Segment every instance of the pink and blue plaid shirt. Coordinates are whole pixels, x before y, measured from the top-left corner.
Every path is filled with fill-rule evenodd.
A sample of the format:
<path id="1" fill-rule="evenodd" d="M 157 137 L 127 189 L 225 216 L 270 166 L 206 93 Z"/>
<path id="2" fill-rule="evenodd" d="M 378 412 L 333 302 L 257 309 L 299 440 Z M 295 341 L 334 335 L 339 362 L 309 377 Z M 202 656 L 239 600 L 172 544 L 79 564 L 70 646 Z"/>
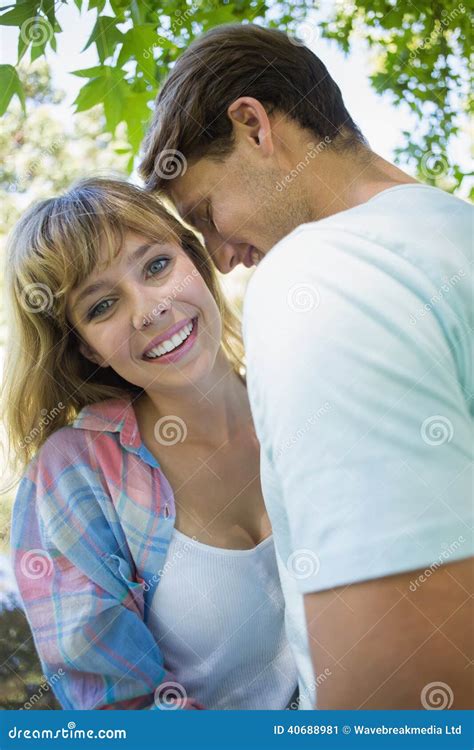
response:
<path id="1" fill-rule="evenodd" d="M 164 667 L 162 653 L 146 622 L 151 600 L 163 569 L 175 521 L 175 508 L 172 490 L 157 462 L 142 442 L 131 399 L 110 399 L 84 408 L 74 422 L 52 434 L 29 464 L 19 486 L 13 509 L 11 542 L 14 572 L 44 673 L 64 709 L 160 709 L 159 701 L 154 700 L 156 689 L 175 679 Z M 201 708 L 190 696 L 183 708 Z"/>

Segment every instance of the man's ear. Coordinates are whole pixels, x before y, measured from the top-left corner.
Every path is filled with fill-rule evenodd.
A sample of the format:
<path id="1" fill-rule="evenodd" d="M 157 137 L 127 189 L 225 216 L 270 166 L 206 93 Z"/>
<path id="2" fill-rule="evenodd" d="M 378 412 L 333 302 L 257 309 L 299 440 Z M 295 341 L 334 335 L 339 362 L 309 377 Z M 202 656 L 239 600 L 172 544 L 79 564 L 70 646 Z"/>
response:
<path id="1" fill-rule="evenodd" d="M 87 359 L 93 363 L 98 365 L 101 367 L 105 367 L 109 366 L 105 363 L 105 360 L 99 356 L 97 352 L 93 349 L 85 342 L 81 339 L 79 339 L 79 349 L 82 355 Z"/>
<path id="2" fill-rule="evenodd" d="M 235 136 L 249 140 L 253 146 L 258 146 L 263 156 L 272 156 L 274 148 L 271 125 L 266 111 L 262 104 L 256 99 L 252 97 L 240 97 L 231 104 L 227 110 L 227 114 L 232 123 Z"/>

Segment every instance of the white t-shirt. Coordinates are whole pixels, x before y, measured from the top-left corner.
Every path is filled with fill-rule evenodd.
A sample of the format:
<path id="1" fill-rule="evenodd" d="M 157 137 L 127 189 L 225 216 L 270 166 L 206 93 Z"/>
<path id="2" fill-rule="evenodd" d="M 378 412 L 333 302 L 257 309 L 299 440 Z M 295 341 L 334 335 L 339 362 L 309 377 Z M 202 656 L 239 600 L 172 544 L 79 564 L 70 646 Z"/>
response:
<path id="1" fill-rule="evenodd" d="M 171 671 L 189 696 L 196 699 L 208 710 L 284 710 L 294 695 L 297 683 L 297 674 L 294 659 L 285 634 L 284 607 L 272 537 L 266 539 L 252 549 L 240 550 L 213 547 L 190 538 L 175 528 L 167 556 L 167 564 L 154 594 L 149 614 L 149 625 L 162 651 L 166 668 Z"/>
<path id="2" fill-rule="evenodd" d="M 361 205 L 318 222 L 302 225 L 282 240 L 262 260 L 249 283 L 244 309 L 244 334 L 248 364 L 248 384 L 251 407 L 261 448 L 262 486 L 272 526 L 287 611 L 287 634 L 299 668 L 301 708 L 312 708 L 321 674 L 313 676 L 303 608 L 303 594 L 466 558 L 474 553 L 472 532 L 473 318 L 471 265 L 472 207 L 466 202 L 429 186 L 410 184 L 388 189 Z"/>

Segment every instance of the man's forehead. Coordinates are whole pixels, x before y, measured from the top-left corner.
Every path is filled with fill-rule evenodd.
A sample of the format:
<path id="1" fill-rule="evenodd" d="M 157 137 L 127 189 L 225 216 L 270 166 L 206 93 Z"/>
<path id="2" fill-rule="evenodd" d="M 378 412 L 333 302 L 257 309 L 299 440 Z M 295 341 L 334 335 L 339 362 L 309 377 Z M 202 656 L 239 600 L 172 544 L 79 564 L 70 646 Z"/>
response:
<path id="1" fill-rule="evenodd" d="M 193 215 L 199 208 L 201 204 L 207 200 L 205 194 L 201 191 L 186 189 L 184 184 L 176 185 L 171 186 L 169 193 L 171 199 L 181 217 L 185 219 Z"/>
<path id="2" fill-rule="evenodd" d="M 186 169 L 169 182 L 167 193 L 176 207 L 180 215 L 184 218 L 188 215 L 194 213 L 204 204 L 212 202 L 210 197 L 214 190 L 221 180 L 221 176 L 215 174 L 215 164 L 210 160 L 204 157 L 197 161 L 189 162 Z"/>

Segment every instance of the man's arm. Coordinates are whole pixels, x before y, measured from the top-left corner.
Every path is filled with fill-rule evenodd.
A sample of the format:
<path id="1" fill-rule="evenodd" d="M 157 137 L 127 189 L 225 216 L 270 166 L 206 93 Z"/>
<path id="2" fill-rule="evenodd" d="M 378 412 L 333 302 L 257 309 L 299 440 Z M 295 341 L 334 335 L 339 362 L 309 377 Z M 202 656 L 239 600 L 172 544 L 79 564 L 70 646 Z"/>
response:
<path id="1" fill-rule="evenodd" d="M 317 709 L 411 709 L 434 708 L 472 709 L 474 705 L 473 592 L 474 571 L 473 558 L 446 564 L 434 570 L 420 570 L 305 595 L 305 607 L 310 648 L 316 677 L 327 669 L 328 678 L 317 683 Z"/>

